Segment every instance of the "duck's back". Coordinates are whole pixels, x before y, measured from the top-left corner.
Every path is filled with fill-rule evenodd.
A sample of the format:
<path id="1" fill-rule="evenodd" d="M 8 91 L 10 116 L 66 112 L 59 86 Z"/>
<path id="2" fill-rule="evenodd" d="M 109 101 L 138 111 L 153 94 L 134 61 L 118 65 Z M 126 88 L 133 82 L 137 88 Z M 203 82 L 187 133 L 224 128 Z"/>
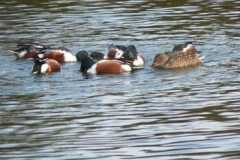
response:
<path id="1" fill-rule="evenodd" d="M 178 53 L 173 53 L 170 58 L 166 64 L 164 68 L 170 68 L 168 69 L 175 68 L 186 67 L 200 64 L 201 63 L 201 59 L 202 59 L 200 55 L 197 53 L 190 53 L 180 52 L 176 52 Z"/>

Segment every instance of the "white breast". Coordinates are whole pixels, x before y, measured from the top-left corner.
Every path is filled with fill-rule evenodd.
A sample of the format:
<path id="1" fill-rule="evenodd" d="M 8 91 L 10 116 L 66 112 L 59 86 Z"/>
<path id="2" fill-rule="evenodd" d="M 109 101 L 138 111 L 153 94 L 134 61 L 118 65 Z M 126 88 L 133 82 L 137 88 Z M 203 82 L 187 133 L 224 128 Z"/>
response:
<path id="1" fill-rule="evenodd" d="M 64 57 L 64 61 L 67 62 L 73 62 L 77 61 L 77 60 L 76 56 L 69 52 L 65 51 L 63 51 Z"/>

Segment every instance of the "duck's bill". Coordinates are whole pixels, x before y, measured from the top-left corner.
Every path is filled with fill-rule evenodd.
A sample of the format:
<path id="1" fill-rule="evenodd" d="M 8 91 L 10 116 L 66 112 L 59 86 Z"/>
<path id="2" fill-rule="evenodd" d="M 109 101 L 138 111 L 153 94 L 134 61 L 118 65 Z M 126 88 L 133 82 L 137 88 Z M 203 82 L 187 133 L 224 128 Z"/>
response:
<path id="1" fill-rule="evenodd" d="M 17 54 L 20 53 L 14 50 L 10 50 L 10 52 L 14 54 Z"/>

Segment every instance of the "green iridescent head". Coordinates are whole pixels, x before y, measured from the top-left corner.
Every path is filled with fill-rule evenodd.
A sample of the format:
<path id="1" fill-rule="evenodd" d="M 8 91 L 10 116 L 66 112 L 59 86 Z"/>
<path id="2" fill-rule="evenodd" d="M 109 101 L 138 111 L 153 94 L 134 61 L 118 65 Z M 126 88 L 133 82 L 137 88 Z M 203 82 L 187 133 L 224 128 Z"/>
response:
<path id="1" fill-rule="evenodd" d="M 88 52 L 84 50 L 83 50 L 81 51 L 80 51 L 75 55 L 77 59 L 77 61 L 82 61 L 89 56 Z"/>
<path id="2" fill-rule="evenodd" d="M 129 60 L 134 60 L 137 56 L 138 53 L 136 47 L 133 45 L 129 45 L 123 54 L 124 59 Z"/>

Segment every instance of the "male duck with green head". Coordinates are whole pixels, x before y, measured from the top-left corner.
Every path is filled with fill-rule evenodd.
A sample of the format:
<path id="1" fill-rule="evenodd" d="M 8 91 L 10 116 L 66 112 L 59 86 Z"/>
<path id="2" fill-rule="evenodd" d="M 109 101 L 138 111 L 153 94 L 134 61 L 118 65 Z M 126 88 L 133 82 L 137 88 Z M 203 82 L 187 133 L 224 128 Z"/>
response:
<path id="1" fill-rule="evenodd" d="M 90 57 L 87 51 L 83 50 L 81 51 L 79 51 L 76 55 L 77 60 L 81 62 L 81 66 L 80 69 L 82 72 L 86 72 L 90 74 L 120 74 L 126 72 L 131 72 L 132 70 L 132 64 L 130 63 L 125 63 L 121 61 L 117 60 L 112 60 L 104 59 L 99 61 L 95 63 L 92 57 Z"/>

